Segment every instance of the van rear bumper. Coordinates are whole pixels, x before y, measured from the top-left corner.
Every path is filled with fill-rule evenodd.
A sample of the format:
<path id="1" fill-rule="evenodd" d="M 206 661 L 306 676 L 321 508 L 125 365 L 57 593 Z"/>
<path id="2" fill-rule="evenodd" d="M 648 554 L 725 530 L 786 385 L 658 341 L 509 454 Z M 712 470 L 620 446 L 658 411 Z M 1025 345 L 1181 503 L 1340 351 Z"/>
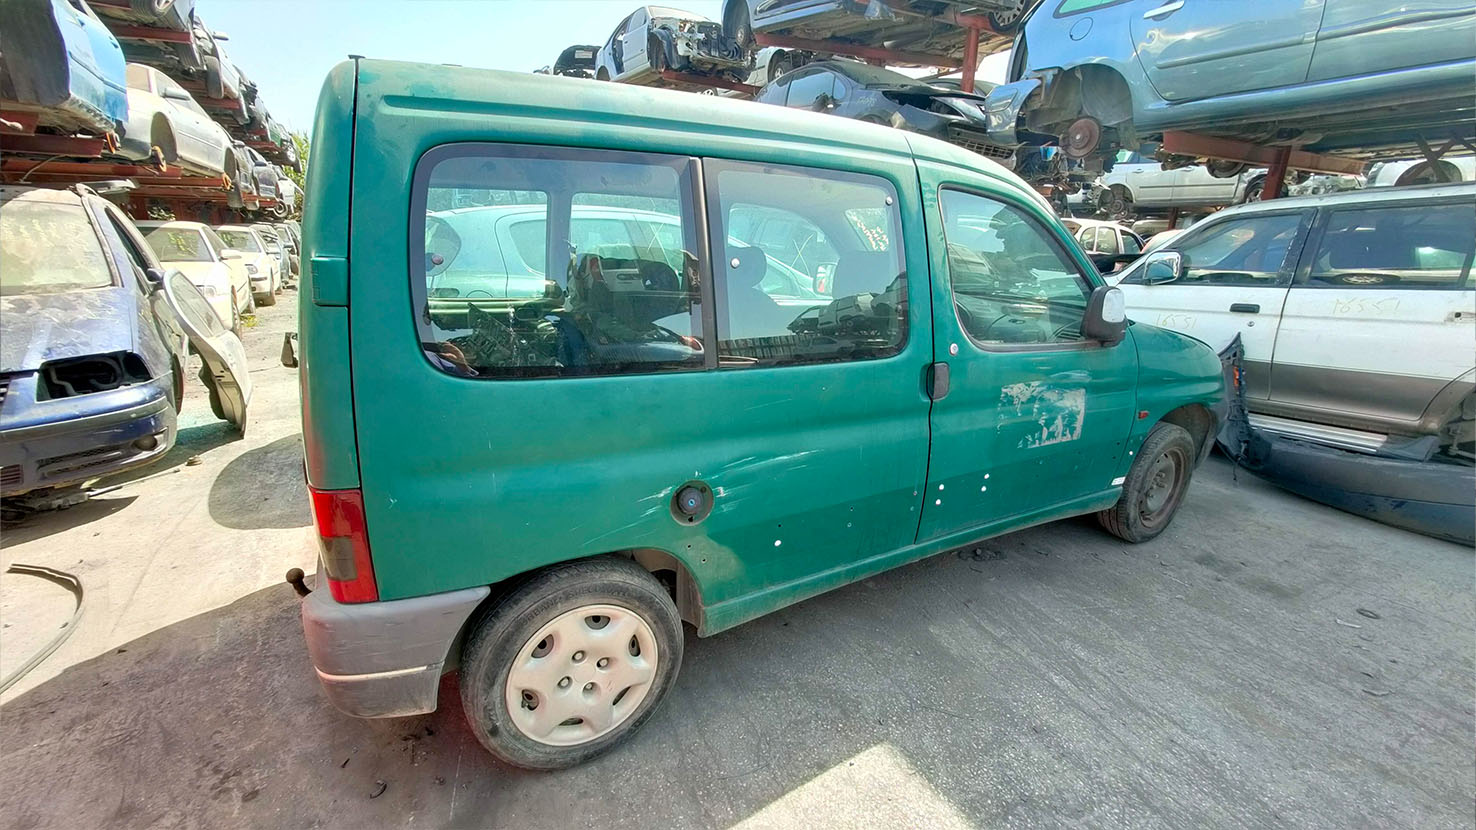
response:
<path id="1" fill-rule="evenodd" d="M 471 615 L 491 591 L 485 586 L 408 599 L 365 603 L 338 603 L 332 596 L 320 574 L 319 587 L 303 600 L 301 614 L 308 651 L 318 676 L 331 703 L 346 714 L 364 718 L 397 717 L 427 713 L 436 710 L 438 686 L 450 649 Z"/>

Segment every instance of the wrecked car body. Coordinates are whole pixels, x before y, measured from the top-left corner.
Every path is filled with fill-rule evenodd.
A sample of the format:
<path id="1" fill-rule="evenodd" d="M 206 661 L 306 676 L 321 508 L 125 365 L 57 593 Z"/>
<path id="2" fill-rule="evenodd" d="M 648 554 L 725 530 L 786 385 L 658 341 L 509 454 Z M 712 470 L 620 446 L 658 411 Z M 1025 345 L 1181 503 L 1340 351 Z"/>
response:
<path id="1" fill-rule="evenodd" d="M 984 96 L 930 85 L 888 70 L 849 60 L 831 60 L 812 63 L 776 79 L 758 92 L 755 101 L 824 113 L 888 126 L 937 138 L 984 156 L 1008 168 L 1015 167 L 1016 147 L 997 143 L 989 137 L 983 110 Z"/>
<path id="2" fill-rule="evenodd" d="M 1449 456 L 1424 459 L 1373 455 L 1257 427 L 1248 412 L 1244 379 L 1244 349 L 1238 336 L 1221 355 L 1227 366 L 1228 413 L 1216 443 L 1238 466 L 1280 487 L 1314 501 L 1388 525 L 1470 546 L 1476 543 L 1476 467 Z"/>
<path id="3" fill-rule="evenodd" d="M 721 25 L 693 13 L 657 6 L 644 6 L 635 10 L 621 22 L 598 53 L 595 72 L 596 79 L 633 83 L 658 79 L 663 71 L 671 70 L 687 74 L 726 76 L 735 81 L 742 79 L 749 71 L 750 56 L 725 34 Z"/>
<path id="4" fill-rule="evenodd" d="M 1013 34 L 1030 3 L 1023 0 L 796 0 L 725 0 L 723 7 L 724 31 L 746 49 L 755 45 L 755 33 L 818 41 L 836 41 L 868 47 L 882 47 L 960 59 L 964 51 L 964 29 L 949 22 L 955 14 L 975 18 L 984 18 L 997 35 Z M 983 56 L 1008 47 L 1009 41 L 1002 37 L 991 38 L 986 29 L 979 54 Z"/>
<path id="5" fill-rule="evenodd" d="M 203 297 L 178 271 L 166 276 L 148 245 L 118 209 L 82 186 L 65 191 L 0 187 L 0 212 L 7 231 L 0 239 L 0 315 L 4 328 L 0 341 L 0 488 L 9 508 L 52 503 L 56 494 L 95 478 L 153 462 L 173 446 L 190 345 L 204 356 L 213 407 L 221 417 L 239 414 L 242 424 L 250 383 L 239 339 L 204 336 L 194 320 L 201 308 L 219 333 L 224 331 Z M 189 285 L 190 297 L 166 286 L 171 280 Z M 226 340 L 233 340 L 240 358 L 218 359 L 233 348 Z"/>

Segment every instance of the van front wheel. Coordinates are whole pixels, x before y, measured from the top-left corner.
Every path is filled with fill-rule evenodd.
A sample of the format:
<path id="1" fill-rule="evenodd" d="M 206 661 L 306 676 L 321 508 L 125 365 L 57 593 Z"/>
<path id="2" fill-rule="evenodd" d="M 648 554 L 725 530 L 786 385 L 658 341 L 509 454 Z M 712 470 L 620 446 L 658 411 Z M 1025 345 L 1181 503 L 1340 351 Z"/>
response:
<path id="1" fill-rule="evenodd" d="M 1160 422 L 1154 426 L 1140 448 L 1125 480 L 1120 498 L 1114 506 L 1097 514 L 1100 524 L 1115 536 L 1133 543 L 1145 542 L 1157 536 L 1169 525 L 1181 503 L 1191 479 L 1196 451 L 1194 439 L 1185 429 L 1173 424 Z"/>
<path id="2" fill-rule="evenodd" d="M 564 769 L 604 753 L 634 733 L 653 713 L 678 675 L 683 651 L 683 634 L 678 610 L 663 586 L 635 562 L 612 557 L 560 565 L 538 574 L 505 597 L 480 622 L 465 646 L 460 682 L 464 711 L 475 735 L 492 754 L 511 765 L 536 770 Z"/>

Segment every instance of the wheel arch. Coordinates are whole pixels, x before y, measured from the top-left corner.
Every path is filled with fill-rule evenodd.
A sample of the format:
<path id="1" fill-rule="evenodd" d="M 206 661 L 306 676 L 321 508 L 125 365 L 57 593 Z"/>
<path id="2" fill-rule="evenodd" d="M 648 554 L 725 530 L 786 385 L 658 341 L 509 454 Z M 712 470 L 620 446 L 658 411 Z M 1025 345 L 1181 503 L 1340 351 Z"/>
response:
<path id="1" fill-rule="evenodd" d="M 149 139 L 151 146 L 158 146 L 166 162 L 177 163 L 179 157 L 176 131 L 172 121 L 166 113 L 158 111 L 150 122 L 150 135 Z"/>
<path id="2" fill-rule="evenodd" d="M 490 592 L 463 623 L 449 650 L 446 663 L 447 670 L 459 666 L 463 644 L 468 636 L 493 609 L 512 591 L 538 574 L 550 568 L 581 562 L 613 557 L 628 559 L 641 566 L 663 586 L 676 604 L 680 618 L 700 632 L 705 624 L 701 587 L 692 570 L 677 556 L 661 548 L 640 547 L 612 551 L 550 562 L 490 584 Z"/>
<path id="3" fill-rule="evenodd" d="M 1200 463 L 1207 457 L 1209 449 L 1213 446 L 1214 436 L 1218 429 L 1216 416 L 1203 404 L 1193 403 L 1181 406 L 1166 413 L 1158 422 L 1172 424 L 1187 430 L 1195 442 L 1197 459 Z"/>

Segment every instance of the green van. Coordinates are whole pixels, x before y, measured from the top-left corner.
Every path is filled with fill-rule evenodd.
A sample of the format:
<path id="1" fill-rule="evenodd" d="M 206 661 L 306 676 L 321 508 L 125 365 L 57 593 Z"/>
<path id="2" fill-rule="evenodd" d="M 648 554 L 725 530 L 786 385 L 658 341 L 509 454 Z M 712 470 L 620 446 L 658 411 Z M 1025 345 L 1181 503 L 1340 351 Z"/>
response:
<path id="1" fill-rule="evenodd" d="M 306 471 L 321 550 L 318 587 L 302 603 L 308 651 L 332 704 L 353 716 L 394 717 L 434 711 L 441 674 L 455 668 L 470 728 L 499 759 L 527 768 L 565 768 L 609 749 L 645 722 L 674 683 L 683 655 L 683 621 L 703 637 L 878 572 L 994 535 L 1074 515 L 1097 512 L 1105 529 L 1133 543 L 1153 538 L 1169 524 L 1223 417 L 1224 387 L 1218 355 L 1192 338 L 1124 320 L 1123 305 L 1039 196 L 1002 168 L 952 145 L 889 128 L 726 99 L 567 78 L 358 59 L 333 69 L 319 101 L 307 191 L 299 339 Z"/>

